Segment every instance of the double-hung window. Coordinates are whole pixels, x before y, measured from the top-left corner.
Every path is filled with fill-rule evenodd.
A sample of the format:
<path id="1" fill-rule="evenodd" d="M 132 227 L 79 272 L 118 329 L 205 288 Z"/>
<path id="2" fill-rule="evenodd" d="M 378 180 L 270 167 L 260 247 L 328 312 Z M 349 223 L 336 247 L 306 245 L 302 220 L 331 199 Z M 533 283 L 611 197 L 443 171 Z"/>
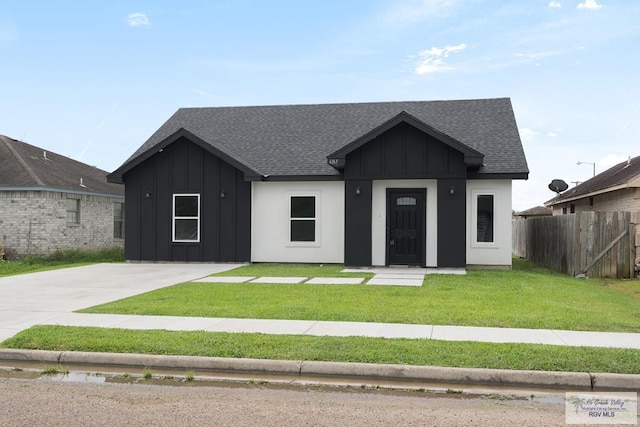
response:
<path id="1" fill-rule="evenodd" d="M 317 197 L 314 195 L 290 195 L 289 221 L 290 225 L 290 243 L 304 244 L 315 243 L 318 241 L 317 230 Z"/>
<path id="2" fill-rule="evenodd" d="M 173 194 L 173 242 L 200 242 L 200 194 Z"/>

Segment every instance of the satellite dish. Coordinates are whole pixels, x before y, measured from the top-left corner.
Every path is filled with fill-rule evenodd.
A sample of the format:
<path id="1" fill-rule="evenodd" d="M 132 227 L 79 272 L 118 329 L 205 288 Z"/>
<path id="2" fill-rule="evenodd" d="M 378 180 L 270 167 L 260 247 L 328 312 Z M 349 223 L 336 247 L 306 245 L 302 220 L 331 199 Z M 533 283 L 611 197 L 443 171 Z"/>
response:
<path id="1" fill-rule="evenodd" d="M 560 193 L 568 189 L 568 185 L 565 181 L 558 179 L 553 179 L 549 185 L 548 186 L 549 189 L 559 194 Z"/>

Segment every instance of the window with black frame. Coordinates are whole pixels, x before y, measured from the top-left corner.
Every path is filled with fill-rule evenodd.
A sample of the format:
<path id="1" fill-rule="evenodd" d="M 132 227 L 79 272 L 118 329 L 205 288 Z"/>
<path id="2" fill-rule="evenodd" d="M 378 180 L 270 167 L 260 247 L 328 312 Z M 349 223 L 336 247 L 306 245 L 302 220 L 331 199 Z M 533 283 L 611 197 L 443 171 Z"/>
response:
<path id="1" fill-rule="evenodd" d="M 494 196 L 489 194 L 477 195 L 477 220 L 476 229 L 477 233 L 476 237 L 476 241 L 482 243 L 489 243 L 494 242 Z"/>
<path id="2" fill-rule="evenodd" d="M 316 196 L 290 196 L 290 242 L 316 242 Z"/>

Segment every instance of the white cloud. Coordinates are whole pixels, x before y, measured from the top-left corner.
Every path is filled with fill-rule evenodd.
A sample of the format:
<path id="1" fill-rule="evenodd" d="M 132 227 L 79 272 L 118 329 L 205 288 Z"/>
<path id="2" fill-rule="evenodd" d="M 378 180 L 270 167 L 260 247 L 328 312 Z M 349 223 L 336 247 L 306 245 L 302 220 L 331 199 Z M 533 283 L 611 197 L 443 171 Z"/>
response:
<path id="1" fill-rule="evenodd" d="M 548 5 L 549 8 L 560 8 L 562 6 L 560 2 L 555 1 L 551 1 Z"/>
<path id="2" fill-rule="evenodd" d="M 520 128 L 519 131 L 522 140 L 526 141 L 534 139 L 538 132 L 530 128 Z"/>
<path id="3" fill-rule="evenodd" d="M 129 26 L 134 27 L 150 27 L 151 25 L 150 21 L 145 13 L 133 13 L 127 16 L 127 22 Z"/>
<path id="4" fill-rule="evenodd" d="M 552 138 L 556 138 L 558 136 L 557 133 L 551 131 L 547 133 L 547 137 Z"/>
<path id="5" fill-rule="evenodd" d="M 455 53 L 463 50 L 468 46 L 463 43 L 455 46 L 446 46 L 442 48 L 432 47 L 431 49 L 422 51 L 418 53 L 418 58 L 416 66 L 414 70 L 417 74 L 425 74 L 450 70 L 455 69 L 447 64 L 442 58 L 448 58 L 450 53 Z"/>
<path id="6" fill-rule="evenodd" d="M 579 3 L 577 6 L 578 9 L 582 9 L 595 10 L 602 8 L 602 4 L 598 4 L 596 0 L 586 0 L 582 3 Z"/>

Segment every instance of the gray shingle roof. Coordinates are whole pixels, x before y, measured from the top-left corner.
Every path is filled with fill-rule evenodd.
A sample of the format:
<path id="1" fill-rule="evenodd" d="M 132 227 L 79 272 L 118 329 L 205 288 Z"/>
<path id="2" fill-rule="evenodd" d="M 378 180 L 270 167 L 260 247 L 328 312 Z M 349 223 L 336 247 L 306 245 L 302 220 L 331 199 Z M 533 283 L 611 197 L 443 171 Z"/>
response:
<path id="1" fill-rule="evenodd" d="M 480 169 L 479 174 L 508 174 L 526 177 L 528 170 L 510 100 L 506 98 L 495 99 L 334 104 L 198 108 L 181 108 L 149 138 L 112 176 L 119 176 L 135 164 L 138 159 L 182 128 L 246 165 L 253 165 L 259 174 L 274 176 L 339 176 L 338 171 L 327 164 L 327 156 L 359 138 L 404 111 L 442 133 L 483 154 L 485 165 Z"/>
<path id="2" fill-rule="evenodd" d="M 65 190 L 83 193 L 112 195 L 121 196 L 125 194 L 122 185 L 109 183 L 106 181 L 107 172 L 86 164 L 23 142 L 0 135 L 0 190 L 7 189 L 37 188 L 48 189 Z"/>
<path id="3" fill-rule="evenodd" d="M 516 213 L 516 215 L 521 216 L 551 216 L 553 212 L 552 208 L 547 207 L 543 206 L 535 206 L 537 207 L 530 208 Z"/>
<path id="4" fill-rule="evenodd" d="M 616 187 L 625 184 L 640 174 L 640 156 L 636 157 L 620 163 L 606 170 L 592 178 L 566 191 L 545 203 L 548 207 L 569 199 L 575 199 L 596 192 L 601 192 L 606 189 Z"/>

